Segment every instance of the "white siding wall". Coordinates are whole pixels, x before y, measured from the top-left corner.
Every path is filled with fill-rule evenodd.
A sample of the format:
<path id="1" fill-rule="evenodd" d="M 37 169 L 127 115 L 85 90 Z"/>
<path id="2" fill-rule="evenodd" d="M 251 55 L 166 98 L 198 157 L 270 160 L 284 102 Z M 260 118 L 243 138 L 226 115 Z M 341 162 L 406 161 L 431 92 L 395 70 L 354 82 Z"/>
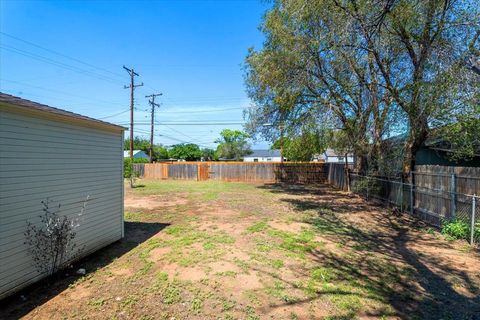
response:
<path id="1" fill-rule="evenodd" d="M 281 161 L 281 157 L 253 157 L 247 156 L 249 157 L 244 157 L 244 162 L 255 162 L 255 158 L 256 160 L 257 158 L 258 162 L 279 162 Z"/>
<path id="2" fill-rule="evenodd" d="M 61 204 L 62 215 L 73 216 L 79 213 L 84 199 L 89 196 L 86 212 L 82 219 L 76 237 L 79 247 L 85 246 L 84 255 L 120 239 L 123 235 L 123 133 L 90 128 L 65 122 L 7 112 L 0 110 L 0 298 L 41 278 L 34 267 L 24 242 L 24 234 L 27 222 L 38 223 L 42 208 L 41 201 L 49 198 L 52 204 Z"/>

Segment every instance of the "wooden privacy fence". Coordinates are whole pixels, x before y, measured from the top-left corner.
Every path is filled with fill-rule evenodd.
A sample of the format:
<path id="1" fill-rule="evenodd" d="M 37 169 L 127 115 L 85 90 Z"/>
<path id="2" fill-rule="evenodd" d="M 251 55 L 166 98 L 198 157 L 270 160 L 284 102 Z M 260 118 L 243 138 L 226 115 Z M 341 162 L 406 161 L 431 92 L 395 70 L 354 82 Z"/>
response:
<path id="1" fill-rule="evenodd" d="M 347 176 L 344 164 L 327 164 L 327 175 L 328 183 L 342 190 L 350 189 L 354 193 L 360 194 L 368 199 L 379 201 L 383 203 L 397 206 L 402 210 L 407 210 L 419 215 L 425 220 L 437 225 L 441 224 L 442 220 L 456 218 L 469 222 L 472 218 L 473 195 L 480 195 L 480 168 L 454 167 L 427 165 L 416 166 L 413 175 L 414 184 L 404 183 L 398 179 L 385 177 L 359 175 L 349 171 Z"/>
<path id="2" fill-rule="evenodd" d="M 171 163 L 162 163 L 144 164 L 143 171 L 143 177 L 147 179 L 178 179 L 203 181 L 210 180 L 265 183 L 285 182 L 294 183 L 322 183 L 326 182 L 326 175 L 325 164 L 316 162 L 298 163 L 247 162 L 173 162 Z"/>

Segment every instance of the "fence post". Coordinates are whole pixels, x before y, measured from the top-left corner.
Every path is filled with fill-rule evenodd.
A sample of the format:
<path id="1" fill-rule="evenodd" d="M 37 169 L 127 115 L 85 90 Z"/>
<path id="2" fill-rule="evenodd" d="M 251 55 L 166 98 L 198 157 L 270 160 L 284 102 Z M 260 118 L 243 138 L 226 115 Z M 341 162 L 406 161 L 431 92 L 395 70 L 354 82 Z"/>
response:
<path id="1" fill-rule="evenodd" d="M 470 244 L 473 245 L 474 243 L 475 224 L 476 205 L 476 195 L 473 195 L 472 202 L 472 206 L 471 221 L 470 240 Z"/>
<path id="2" fill-rule="evenodd" d="M 456 176 L 454 172 L 451 176 L 450 182 L 451 196 L 451 217 L 454 218 L 456 217 Z"/>
<path id="3" fill-rule="evenodd" d="M 368 202 L 369 194 L 369 183 L 368 176 L 366 176 L 367 186 L 366 199 Z"/>
<path id="4" fill-rule="evenodd" d="M 403 177 L 402 180 L 400 182 L 401 193 L 400 198 L 401 196 L 400 203 L 400 212 L 403 212 L 403 208 L 404 196 L 404 186 Z"/>
<path id="5" fill-rule="evenodd" d="M 350 175 L 350 170 L 347 166 L 346 175 L 347 173 L 347 191 L 350 192 L 351 190 Z"/>
<path id="6" fill-rule="evenodd" d="M 413 188 L 414 188 L 413 181 L 413 174 L 411 171 L 410 176 L 411 174 L 410 181 L 410 213 L 413 217 L 414 211 Z"/>

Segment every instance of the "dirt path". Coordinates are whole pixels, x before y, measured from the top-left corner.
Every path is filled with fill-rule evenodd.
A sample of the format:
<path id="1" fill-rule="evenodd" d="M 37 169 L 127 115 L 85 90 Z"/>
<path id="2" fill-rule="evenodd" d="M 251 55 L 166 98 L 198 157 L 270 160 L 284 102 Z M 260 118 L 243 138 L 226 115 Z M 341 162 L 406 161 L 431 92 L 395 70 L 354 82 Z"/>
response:
<path id="1" fill-rule="evenodd" d="M 79 263 L 89 271 L 85 277 L 66 276 L 47 286 L 41 283 L 1 303 L 0 318 L 51 319 L 75 318 L 84 319 L 381 319 L 480 319 L 480 261 L 478 253 L 463 242 L 447 242 L 442 236 L 411 217 L 396 215 L 388 210 L 366 204 L 362 199 L 325 187 L 306 187 L 261 186 L 235 183 L 161 182 L 146 182 L 144 187 L 126 191 L 126 238 Z"/>

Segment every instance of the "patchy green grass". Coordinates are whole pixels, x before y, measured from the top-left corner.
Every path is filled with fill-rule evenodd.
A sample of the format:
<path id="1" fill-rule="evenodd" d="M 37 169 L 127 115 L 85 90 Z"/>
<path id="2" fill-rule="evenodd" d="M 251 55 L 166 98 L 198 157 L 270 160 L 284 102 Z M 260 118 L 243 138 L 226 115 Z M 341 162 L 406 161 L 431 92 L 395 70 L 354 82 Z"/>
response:
<path id="1" fill-rule="evenodd" d="M 267 229 L 268 227 L 268 223 L 265 221 L 260 221 L 258 222 L 257 222 L 248 227 L 247 230 L 248 233 L 255 233 L 263 231 Z"/>
<path id="2" fill-rule="evenodd" d="M 365 317 L 384 319 L 399 318 L 472 319 L 471 305 L 479 304 L 479 278 L 470 270 L 479 270 L 470 257 L 476 254 L 476 248 L 461 246 L 456 250 L 450 248 L 453 242 L 446 242 L 435 232 L 416 227 L 407 221 L 400 223 L 391 213 L 381 216 L 359 199 L 354 199 L 330 189 L 280 186 L 259 186 L 241 183 L 181 181 L 138 181 L 144 186 L 126 190 L 126 195 L 141 205 L 143 198 L 151 207 L 125 207 L 125 239 L 108 247 L 81 263 L 87 270 L 87 275 L 70 280 L 59 298 L 43 297 L 46 291 L 34 289 L 26 294 L 25 311 L 17 312 L 18 298 L 7 308 L 12 316 L 6 318 L 27 318 L 34 305 L 43 305 L 32 313 L 39 318 L 47 318 L 53 313 L 59 318 L 122 319 L 303 319 L 308 318 L 337 319 L 355 319 Z M 453 260 L 464 263 L 459 270 Z M 434 249 L 435 245 L 443 248 L 437 253 Z"/>

